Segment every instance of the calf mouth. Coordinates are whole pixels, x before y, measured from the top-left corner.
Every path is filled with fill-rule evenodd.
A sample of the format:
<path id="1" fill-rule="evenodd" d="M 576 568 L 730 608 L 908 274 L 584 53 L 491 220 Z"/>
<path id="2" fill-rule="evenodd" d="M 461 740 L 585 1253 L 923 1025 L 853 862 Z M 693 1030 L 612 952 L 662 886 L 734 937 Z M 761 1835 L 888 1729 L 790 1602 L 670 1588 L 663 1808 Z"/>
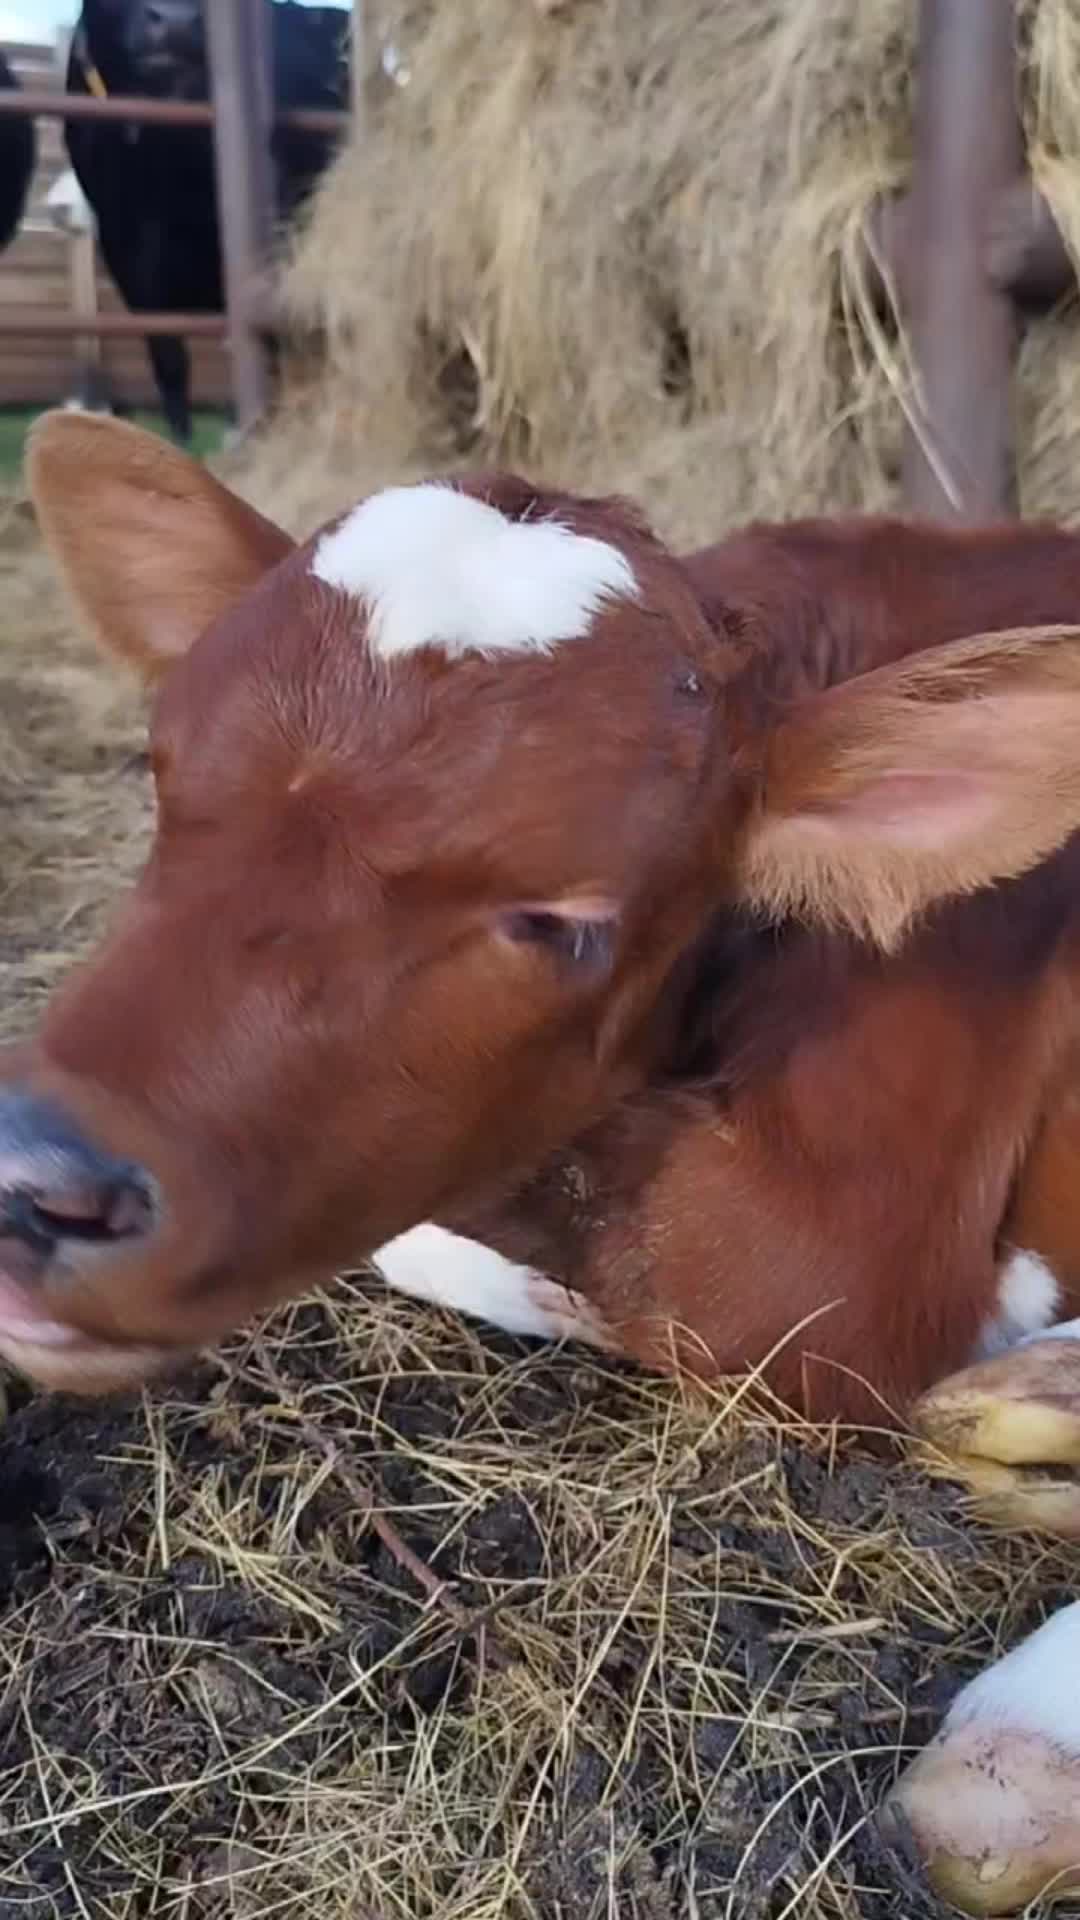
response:
<path id="1" fill-rule="evenodd" d="M 30 1380 L 46 1388 L 81 1393 L 104 1393 L 138 1385 L 186 1358 L 188 1349 L 83 1334 L 79 1329 L 39 1309 L 20 1287 L 0 1275 L 0 1359 Z"/>

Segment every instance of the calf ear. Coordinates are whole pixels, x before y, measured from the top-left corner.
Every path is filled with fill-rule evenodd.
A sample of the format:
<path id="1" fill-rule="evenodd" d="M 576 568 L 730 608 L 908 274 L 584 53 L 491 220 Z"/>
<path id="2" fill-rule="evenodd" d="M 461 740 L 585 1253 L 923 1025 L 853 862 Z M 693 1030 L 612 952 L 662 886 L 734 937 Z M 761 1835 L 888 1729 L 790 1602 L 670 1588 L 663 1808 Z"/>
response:
<path id="1" fill-rule="evenodd" d="M 1057 627 L 978 636 L 909 657 L 806 700 L 768 736 L 761 753 L 758 790 L 741 851 L 740 876 L 742 896 L 774 918 L 788 913 L 819 924 L 847 927 L 888 949 L 894 947 L 914 919 L 935 903 L 1023 873 L 1060 846 L 1080 824 L 1080 628 Z"/>
<path id="2" fill-rule="evenodd" d="M 213 619 L 245 593 L 259 577 L 293 549 L 289 537 L 217 481 L 200 464 L 156 436 L 108 417 L 56 411 L 43 415 L 28 437 L 27 470 L 31 497 L 45 537 L 78 610 L 102 646 L 135 666 L 147 681 L 157 679 Z"/>

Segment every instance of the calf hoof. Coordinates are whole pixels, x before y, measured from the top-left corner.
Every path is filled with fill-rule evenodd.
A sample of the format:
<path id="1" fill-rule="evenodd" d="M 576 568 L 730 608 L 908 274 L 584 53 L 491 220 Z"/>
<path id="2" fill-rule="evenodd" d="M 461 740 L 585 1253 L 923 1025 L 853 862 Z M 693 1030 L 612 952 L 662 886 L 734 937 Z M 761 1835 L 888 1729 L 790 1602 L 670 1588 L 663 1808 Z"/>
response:
<path id="1" fill-rule="evenodd" d="M 1018 1648 L 974 1680 L 958 1695 L 938 1735 L 910 1766 L 886 1800 L 878 1819 L 886 1840 L 915 1847 L 935 1892 L 973 1916 L 1016 1914 L 1038 1898 L 1053 1900 L 1080 1893 L 1080 1604 L 1063 1609 Z"/>
<path id="2" fill-rule="evenodd" d="M 1070 1540 L 1080 1536 L 1080 1322 L 1070 1322 L 1058 1330 L 1033 1338 L 947 1378 L 924 1395 L 912 1410 L 913 1426 L 926 1447 L 919 1450 L 921 1461 L 937 1475 L 959 1479 L 972 1492 L 978 1512 L 999 1526 L 1037 1530 Z"/>

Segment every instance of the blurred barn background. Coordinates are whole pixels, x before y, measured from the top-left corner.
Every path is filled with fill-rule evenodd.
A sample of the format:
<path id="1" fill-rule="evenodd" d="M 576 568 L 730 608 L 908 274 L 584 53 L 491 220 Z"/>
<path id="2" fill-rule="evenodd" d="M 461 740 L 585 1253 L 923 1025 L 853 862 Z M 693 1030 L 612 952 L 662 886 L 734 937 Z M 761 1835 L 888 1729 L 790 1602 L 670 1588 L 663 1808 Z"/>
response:
<path id="1" fill-rule="evenodd" d="M 0 255 L 0 306 L 75 307 L 107 313 L 120 311 L 123 305 L 95 249 L 93 231 L 72 224 L 69 169 L 59 120 L 41 118 L 37 124 L 38 163 L 23 221 L 11 246 Z M 60 403 L 78 390 L 87 364 L 99 366 L 103 386 L 121 406 L 153 413 L 157 401 L 144 343 L 138 337 L 95 341 L 77 336 L 44 338 L 31 332 L 0 334 L 0 408 L 16 416 Z M 10 40 L 0 43 L 20 84 L 27 90 L 61 93 L 70 33 L 61 31 L 48 41 Z M 224 417 L 230 404 L 230 374 L 225 346 L 219 342 L 194 341 L 193 399 L 199 412 Z"/>

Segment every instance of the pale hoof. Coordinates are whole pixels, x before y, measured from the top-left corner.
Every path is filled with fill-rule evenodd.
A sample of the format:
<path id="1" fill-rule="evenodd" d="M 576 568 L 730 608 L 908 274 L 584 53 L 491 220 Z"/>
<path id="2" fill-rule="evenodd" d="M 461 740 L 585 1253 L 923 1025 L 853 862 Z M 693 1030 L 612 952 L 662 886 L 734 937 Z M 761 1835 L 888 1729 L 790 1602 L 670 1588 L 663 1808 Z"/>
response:
<path id="1" fill-rule="evenodd" d="M 917 1433 L 932 1451 L 925 1461 L 932 1471 L 958 1479 L 973 1493 L 979 1512 L 999 1526 L 1037 1530 L 1066 1538 L 1080 1538 L 1080 1377 L 1080 1341 L 1071 1322 L 1067 1333 L 1043 1335 L 963 1370 L 935 1386 L 916 1403 L 911 1416 Z"/>
<path id="2" fill-rule="evenodd" d="M 890 1793 L 879 1817 L 885 1838 L 913 1842 L 935 1891 L 968 1914 L 1013 1915 L 1037 1898 L 1056 1899 L 1080 1893 L 1080 1604 L 1067 1607 L 962 1691 L 933 1742 L 916 1759 Z"/>

